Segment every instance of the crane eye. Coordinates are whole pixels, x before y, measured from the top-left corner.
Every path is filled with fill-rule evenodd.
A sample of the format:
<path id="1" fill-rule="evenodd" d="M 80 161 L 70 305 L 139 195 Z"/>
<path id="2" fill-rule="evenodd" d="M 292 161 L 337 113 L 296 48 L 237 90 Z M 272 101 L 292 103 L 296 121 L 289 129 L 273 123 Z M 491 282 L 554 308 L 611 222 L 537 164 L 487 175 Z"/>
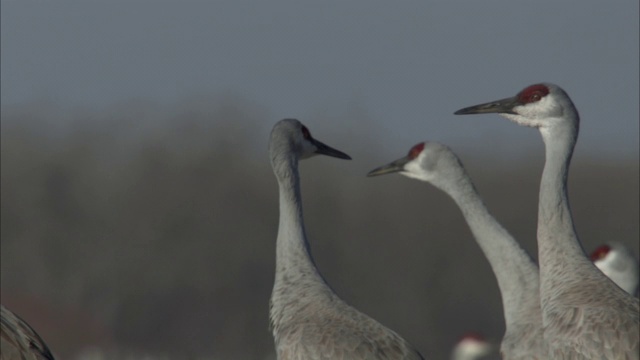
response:
<path id="1" fill-rule="evenodd" d="M 611 250 L 610 246 L 606 245 L 602 245 L 593 252 L 590 257 L 593 262 L 605 258 L 610 251 Z"/>
<path id="2" fill-rule="evenodd" d="M 411 148 L 408 154 L 408 158 L 412 160 L 418 157 L 420 154 L 424 149 L 425 144 L 423 143 L 419 143 Z"/>
<path id="3" fill-rule="evenodd" d="M 540 100 L 545 96 L 549 94 L 549 88 L 543 84 L 537 84 L 528 87 L 521 91 L 517 96 L 518 99 L 521 103 L 526 104 L 536 102 Z"/>
<path id="4" fill-rule="evenodd" d="M 301 130 L 304 138 L 308 140 L 312 139 L 311 138 L 311 135 L 309 131 L 306 126 L 302 126 Z"/>

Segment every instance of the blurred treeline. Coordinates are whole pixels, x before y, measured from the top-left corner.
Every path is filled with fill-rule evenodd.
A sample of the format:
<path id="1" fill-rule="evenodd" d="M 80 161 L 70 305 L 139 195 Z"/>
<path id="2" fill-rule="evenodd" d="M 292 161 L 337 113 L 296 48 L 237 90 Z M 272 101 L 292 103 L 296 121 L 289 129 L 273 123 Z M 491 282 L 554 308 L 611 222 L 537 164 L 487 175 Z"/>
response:
<path id="1" fill-rule="evenodd" d="M 243 99 L 223 97 L 218 102 L 203 97 L 168 105 L 134 101 L 101 109 L 62 108 L 42 102 L 2 108 L 1 149 L 1 268 L 2 302 L 31 322 L 59 355 L 71 359 L 85 346 L 160 354 L 173 358 L 264 359 L 272 354 L 272 340 L 268 327 L 268 304 L 273 277 L 277 217 L 277 188 L 265 150 L 271 125 L 280 119 Z M 433 187 L 395 175 L 369 179 L 364 176 L 369 169 L 402 156 L 413 144 L 402 144 L 400 153 L 371 152 L 377 142 L 393 142 L 363 113 L 301 119 L 317 138 L 354 156 L 352 162 L 320 157 L 305 161 L 301 166 L 306 223 L 314 256 L 322 273 L 345 300 L 402 334 L 424 352 L 444 359 L 459 335 L 470 330 L 480 331 L 497 342 L 503 331 L 502 309 L 494 276 L 452 201 Z M 638 253 L 638 160 L 597 160 L 576 156 L 572 165 L 570 189 L 575 221 L 587 252 L 604 241 L 621 241 Z M 535 236 L 538 182 L 543 160 L 541 151 L 511 162 L 492 161 L 488 155 L 463 149 L 458 152 L 494 215 L 536 256 Z M 367 126 L 358 126 L 358 140 L 354 140 L 353 121 Z"/>

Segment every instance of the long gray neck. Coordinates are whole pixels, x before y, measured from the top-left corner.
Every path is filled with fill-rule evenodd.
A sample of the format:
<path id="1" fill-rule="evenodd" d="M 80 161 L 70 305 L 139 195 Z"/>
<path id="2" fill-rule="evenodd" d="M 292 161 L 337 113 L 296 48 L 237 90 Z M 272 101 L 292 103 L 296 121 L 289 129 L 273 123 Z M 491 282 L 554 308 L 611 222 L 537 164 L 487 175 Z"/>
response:
<path id="1" fill-rule="evenodd" d="M 272 163 L 279 185 L 279 211 L 280 215 L 276 247 L 276 267 L 275 280 L 270 303 L 270 320 L 274 335 L 277 343 L 284 327 L 298 317 L 299 313 L 305 309 L 309 303 L 315 303 L 331 298 L 334 294 L 317 270 L 310 253 L 304 227 L 298 169 L 298 161 L 293 155 L 289 154 L 272 159 Z"/>
<path id="2" fill-rule="evenodd" d="M 553 129 L 540 129 L 545 143 L 545 162 L 540 187 L 537 235 L 538 242 L 541 284 L 541 299 L 543 308 L 550 300 L 561 296 L 560 292 L 551 292 L 555 289 L 576 285 L 583 279 L 592 278 L 597 271 L 587 258 L 575 232 L 567 191 L 567 184 L 568 170 L 578 132 L 577 123 L 557 121 Z"/>
<path id="3" fill-rule="evenodd" d="M 304 226 L 299 177 L 298 170 L 298 161 L 292 156 L 282 160 L 282 164 L 278 164 L 277 176 L 279 187 L 279 210 L 280 214 L 276 248 L 276 287 L 282 281 L 318 282 L 324 284 L 324 281 L 318 272 L 310 253 Z"/>
<path id="4" fill-rule="evenodd" d="M 496 220 L 489 212 L 466 173 L 461 172 L 455 181 L 445 181 L 439 188 L 446 192 L 456 203 L 461 210 L 465 219 L 477 242 L 489 262 L 496 277 L 502 298 L 506 325 L 517 324 L 525 321 L 530 322 L 531 313 L 540 314 L 538 269 L 528 254 L 519 245 L 515 240 Z"/>

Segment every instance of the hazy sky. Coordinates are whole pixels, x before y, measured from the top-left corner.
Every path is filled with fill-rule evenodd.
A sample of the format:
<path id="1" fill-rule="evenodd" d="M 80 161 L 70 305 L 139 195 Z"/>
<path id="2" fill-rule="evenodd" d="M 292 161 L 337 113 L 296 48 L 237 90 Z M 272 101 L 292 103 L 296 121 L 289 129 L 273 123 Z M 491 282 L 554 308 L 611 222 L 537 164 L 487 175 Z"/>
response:
<path id="1" fill-rule="evenodd" d="M 498 147 L 509 153 L 534 146 L 541 149 L 539 136 L 529 129 L 521 129 L 496 116 L 457 117 L 451 114 L 461 107 L 510 96 L 531 83 L 546 81 L 557 83 L 569 93 L 583 116 L 577 154 L 638 157 L 639 107 L 639 4 L 637 0 L 611 1 L 383 1 L 361 0 L 321 1 L 49 1 L 3 0 L 1 12 L 1 98 L 3 107 L 46 98 L 65 105 L 79 105 L 99 108 L 133 98 L 146 99 L 162 103 L 179 101 L 194 94 L 216 95 L 231 91 L 269 110 L 268 127 L 280 118 L 320 119 L 323 113 L 329 118 L 327 124 L 309 124 L 312 129 L 343 126 L 352 132 L 361 126 L 377 128 L 390 137 L 379 142 L 389 144 L 391 158 L 420 140 L 429 139 L 477 149 Z M 330 122 L 331 113 L 363 110 L 374 122 L 370 124 Z"/>

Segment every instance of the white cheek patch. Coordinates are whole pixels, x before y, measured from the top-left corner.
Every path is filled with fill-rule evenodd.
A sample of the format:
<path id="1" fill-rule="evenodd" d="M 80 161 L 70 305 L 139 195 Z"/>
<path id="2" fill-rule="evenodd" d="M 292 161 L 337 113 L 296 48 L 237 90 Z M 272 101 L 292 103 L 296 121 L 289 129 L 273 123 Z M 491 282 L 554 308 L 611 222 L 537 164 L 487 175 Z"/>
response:
<path id="1" fill-rule="evenodd" d="M 317 147 L 310 142 L 306 140 L 302 140 L 302 149 L 300 157 L 301 159 L 305 159 L 313 156 L 316 155 Z"/>
<path id="2" fill-rule="evenodd" d="M 520 105 L 513 108 L 513 110 L 516 114 L 501 113 L 500 115 L 520 125 L 537 128 L 542 128 L 549 124 L 549 120 L 561 115 L 561 109 L 553 99 L 552 99 L 550 94 L 537 102 L 524 105 Z"/>
<path id="3" fill-rule="evenodd" d="M 460 352 L 470 358 L 481 357 L 487 355 L 492 350 L 490 345 L 486 343 L 477 341 L 470 340 L 466 340 L 459 345 Z"/>
<path id="4" fill-rule="evenodd" d="M 429 177 L 427 171 L 420 166 L 425 155 L 425 153 L 423 150 L 418 157 L 411 161 L 405 164 L 402 174 L 410 178 L 426 181 L 429 181 Z"/>
<path id="5" fill-rule="evenodd" d="M 605 257 L 596 261 L 596 266 L 600 268 L 602 270 L 603 268 L 606 269 L 612 268 L 615 264 L 618 256 L 615 252 L 611 251 L 605 256 Z"/>
<path id="6" fill-rule="evenodd" d="M 409 172 L 405 167 L 405 170 L 401 172 L 401 174 L 409 178 L 420 180 L 424 181 L 425 180 L 422 174 L 418 174 L 411 172 Z"/>
<path id="7" fill-rule="evenodd" d="M 538 102 L 517 106 L 513 109 L 518 115 L 510 115 L 516 117 L 519 115 L 525 119 L 510 119 L 524 125 L 539 127 L 544 125 L 548 119 L 559 118 L 563 116 L 563 107 L 559 105 L 559 102 L 554 98 L 553 94 L 549 94 Z"/>
<path id="8" fill-rule="evenodd" d="M 404 165 L 404 168 L 406 172 L 417 173 L 421 173 L 422 171 L 418 163 L 420 163 L 415 159 L 409 162 Z"/>
<path id="9" fill-rule="evenodd" d="M 523 126 L 532 127 L 536 127 L 540 126 L 537 122 L 522 115 L 514 114 L 501 113 L 499 115 L 519 125 Z M 522 112 L 518 109 L 523 107 L 521 106 L 514 108 L 514 111 L 520 113 Z"/>

